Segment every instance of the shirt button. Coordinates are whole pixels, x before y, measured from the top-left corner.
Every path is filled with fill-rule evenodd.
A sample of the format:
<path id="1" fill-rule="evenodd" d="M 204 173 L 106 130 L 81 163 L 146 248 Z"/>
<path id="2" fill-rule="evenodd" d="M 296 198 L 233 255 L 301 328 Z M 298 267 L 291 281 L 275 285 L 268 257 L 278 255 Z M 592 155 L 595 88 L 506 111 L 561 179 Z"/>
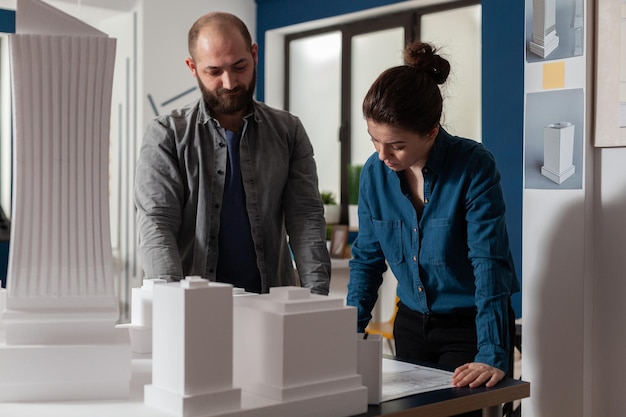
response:
<path id="1" fill-rule="evenodd" d="M 419 287 L 418 288 L 418 292 L 421 292 L 419 293 L 423 292 L 423 288 L 421 286 Z"/>
<path id="2" fill-rule="evenodd" d="M 220 205 L 219 204 L 215 204 L 215 206 L 214 206 L 216 209 L 220 207 Z"/>
<path id="3" fill-rule="evenodd" d="M 220 141 L 219 146 L 222 147 L 226 146 L 225 143 L 221 142 Z"/>
<path id="4" fill-rule="evenodd" d="M 429 203 L 429 199 L 427 198 L 424 199 L 424 204 L 428 204 Z"/>
<path id="5" fill-rule="evenodd" d="M 223 175 L 224 173 L 224 171 L 223 170 L 219 170 L 216 172 L 220 175 Z"/>
<path id="6" fill-rule="evenodd" d="M 417 228 L 415 228 L 413 229 L 414 233 L 417 233 Z"/>
<path id="7" fill-rule="evenodd" d="M 414 260 L 412 261 L 417 261 L 417 257 L 415 256 L 414 255 L 412 259 Z"/>

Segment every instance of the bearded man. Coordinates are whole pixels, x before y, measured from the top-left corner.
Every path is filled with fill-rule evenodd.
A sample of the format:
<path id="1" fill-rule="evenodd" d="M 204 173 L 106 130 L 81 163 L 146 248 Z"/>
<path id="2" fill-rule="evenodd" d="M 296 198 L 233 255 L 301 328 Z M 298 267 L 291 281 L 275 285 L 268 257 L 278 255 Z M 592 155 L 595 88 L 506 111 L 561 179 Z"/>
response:
<path id="1" fill-rule="evenodd" d="M 254 100 L 259 45 L 252 42 L 247 26 L 237 17 L 229 13 L 213 12 L 200 17 L 189 30 L 188 41 L 189 55 L 186 64 L 197 81 L 202 97 L 195 102 L 151 121 L 145 132 L 136 170 L 135 193 L 141 262 L 147 279 L 163 278 L 173 281 L 189 276 L 200 276 L 213 281 L 230 283 L 249 292 L 266 293 L 273 286 L 298 285 L 296 274 L 301 285 L 318 294 L 328 294 L 330 279 L 330 261 L 325 242 L 325 225 L 312 146 L 300 120 L 286 111 L 275 109 Z"/>

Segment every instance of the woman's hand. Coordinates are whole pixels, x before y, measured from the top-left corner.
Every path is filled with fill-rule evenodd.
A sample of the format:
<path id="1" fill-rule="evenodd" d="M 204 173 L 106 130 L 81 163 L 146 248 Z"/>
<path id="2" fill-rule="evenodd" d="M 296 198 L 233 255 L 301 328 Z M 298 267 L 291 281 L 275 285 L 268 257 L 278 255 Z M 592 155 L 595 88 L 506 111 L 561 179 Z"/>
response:
<path id="1" fill-rule="evenodd" d="M 505 374 L 502 370 L 483 363 L 475 362 L 462 365 L 455 369 L 452 379 L 452 385 L 455 387 L 463 387 L 468 386 L 472 388 L 478 387 L 484 384 L 487 387 L 492 387 L 504 378 Z"/>

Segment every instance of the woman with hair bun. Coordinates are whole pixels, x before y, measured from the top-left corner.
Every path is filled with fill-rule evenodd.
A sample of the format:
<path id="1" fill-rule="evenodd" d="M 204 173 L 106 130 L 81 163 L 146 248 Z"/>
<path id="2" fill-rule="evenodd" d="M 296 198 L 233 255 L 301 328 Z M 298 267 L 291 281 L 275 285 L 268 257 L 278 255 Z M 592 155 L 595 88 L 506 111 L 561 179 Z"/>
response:
<path id="1" fill-rule="evenodd" d="M 498 170 L 493 156 L 483 145 L 475 141 L 450 135 L 440 125 L 443 101 L 439 86 L 445 82 L 450 72 L 449 62 L 438 54 L 429 43 L 415 42 L 404 48 L 405 65 L 388 68 L 372 84 L 363 102 L 363 114 L 376 152 L 368 159 L 361 173 L 358 207 L 359 233 L 353 245 L 347 303 L 358 309 L 358 331 L 363 332 L 370 320 L 384 272 L 389 266 L 397 279 L 398 310 L 394 326 L 396 357 L 432 363 L 455 369 L 452 382 L 454 386 L 494 386 L 506 375 L 512 375 L 514 315 L 510 302 L 510 295 L 520 290 L 510 251 L 505 219 L 505 207 Z"/>

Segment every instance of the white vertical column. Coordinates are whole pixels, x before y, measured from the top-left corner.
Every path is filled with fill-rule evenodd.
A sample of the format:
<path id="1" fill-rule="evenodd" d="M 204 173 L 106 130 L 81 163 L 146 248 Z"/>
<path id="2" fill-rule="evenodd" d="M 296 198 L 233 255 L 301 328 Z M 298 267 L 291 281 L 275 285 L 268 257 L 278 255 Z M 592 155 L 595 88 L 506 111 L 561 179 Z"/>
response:
<path id="1" fill-rule="evenodd" d="M 541 169 L 541 174 L 559 185 L 574 174 L 575 170 L 573 163 L 574 137 L 575 127 L 572 123 L 566 122 L 551 124 L 544 127 L 544 164 Z"/>
<path id="2" fill-rule="evenodd" d="M 241 390 L 233 387 L 233 287 L 229 284 L 211 283 L 198 277 L 188 277 L 180 282 L 157 285 L 153 290 L 153 359 L 152 384 L 145 386 L 144 402 L 152 407 L 180 417 L 204 416 L 241 409 Z"/>
<path id="3" fill-rule="evenodd" d="M 533 25 L 532 39 L 529 45 L 530 51 L 541 57 L 545 58 L 557 48 L 559 44 L 559 38 L 556 32 L 556 7 L 555 0 L 533 0 Z"/>

